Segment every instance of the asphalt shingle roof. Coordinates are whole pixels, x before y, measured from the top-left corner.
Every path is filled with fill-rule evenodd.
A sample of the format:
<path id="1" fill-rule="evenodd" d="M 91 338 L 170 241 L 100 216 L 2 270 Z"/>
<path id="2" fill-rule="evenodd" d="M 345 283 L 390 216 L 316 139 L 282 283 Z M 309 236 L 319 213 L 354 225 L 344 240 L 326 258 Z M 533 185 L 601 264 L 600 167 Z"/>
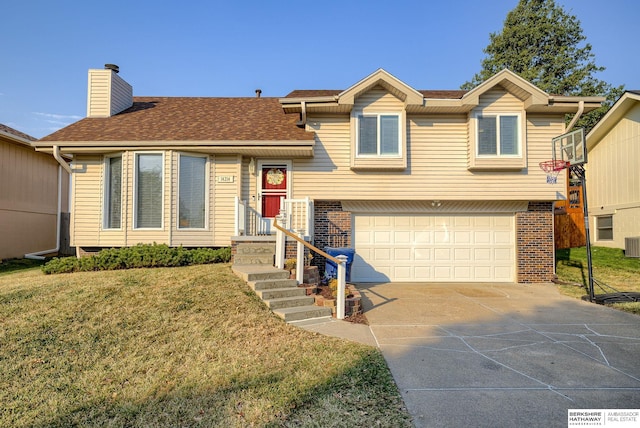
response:
<path id="1" fill-rule="evenodd" d="M 36 138 L 5 125 L 4 124 L 0 124 L 0 131 L 22 138 L 29 141 L 34 141 L 37 139 Z"/>
<path id="2" fill-rule="evenodd" d="M 277 98 L 217 98 L 179 97 L 133 97 L 133 106 L 116 115 L 106 118 L 86 118 L 44 137 L 40 141 L 223 141 L 279 141 L 314 140 L 314 135 L 295 124 L 299 119 L 299 114 L 285 114 Z"/>

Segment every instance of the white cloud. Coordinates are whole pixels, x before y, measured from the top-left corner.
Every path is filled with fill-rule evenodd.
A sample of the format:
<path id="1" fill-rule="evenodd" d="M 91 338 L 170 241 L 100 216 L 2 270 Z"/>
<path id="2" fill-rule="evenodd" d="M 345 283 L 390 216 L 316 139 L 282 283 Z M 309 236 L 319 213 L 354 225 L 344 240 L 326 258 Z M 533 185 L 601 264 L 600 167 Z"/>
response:
<path id="1" fill-rule="evenodd" d="M 82 116 L 74 115 L 65 115 L 49 113 L 36 112 L 32 112 L 35 114 L 43 117 L 60 121 L 64 121 L 64 123 L 69 123 L 69 122 L 78 120 L 82 119 Z"/>

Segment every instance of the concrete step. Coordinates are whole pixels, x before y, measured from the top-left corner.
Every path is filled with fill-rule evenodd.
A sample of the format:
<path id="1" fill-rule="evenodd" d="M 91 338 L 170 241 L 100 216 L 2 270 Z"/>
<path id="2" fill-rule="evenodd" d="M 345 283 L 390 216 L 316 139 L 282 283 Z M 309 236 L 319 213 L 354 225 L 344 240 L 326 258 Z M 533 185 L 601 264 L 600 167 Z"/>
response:
<path id="1" fill-rule="evenodd" d="M 297 281 L 294 279 L 264 279 L 266 280 L 248 281 L 248 285 L 255 291 L 260 290 L 272 289 L 276 288 L 297 287 Z"/>
<path id="2" fill-rule="evenodd" d="M 287 297 L 264 300 L 268 307 L 273 310 L 280 309 L 313 305 L 314 301 L 314 296 L 303 296 Z"/>
<path id="3" fill-rule="evenodd" d="M 241 255 L 236 254 L 234 257 L 234 264 L 245 265 L 262 265 L 273 266 L 274 262 L 274 255 L 249 254 L 245 254 Z"/>
<path id="4" fill-rule="evenodd" d="M 249 282 L 254 281 L 272 279 L 288 279 L 291 274 L 287 271 L 279 269 L 272 266 L 246 265 L 234 264 L 231 269 L 236 275 L 240 277 L 245 281 Z"/>
<path id="5" fill-rule="evenodd" d="M 292 287 L 287 287 L 285 288 L 281 288 L 261 290 L 257 290 L 256 293 L 262 300 L 266 301 L 266 300 L 282 298 L 291 297 L 297 297 L 306 296 L 306 291 L 304 288 Z"/>
<path id="6" fill-rule="evenodd" d="M 277 309 L 273 310 L 274 313 L 286 321 L 286 322 L 295 321 L 313 318 L 328 318 L 332 316 L 332 312 L 331 308 L 325 307 L 313 306 L 303 306 Z"/>
<path id="7" fill-rule="evenodd" d="M 271 243 L 239 243 L 236 248 L 236 254 L 241 255 L 269 255 L 273 256 L 275 253 L 275 244 Z"/>

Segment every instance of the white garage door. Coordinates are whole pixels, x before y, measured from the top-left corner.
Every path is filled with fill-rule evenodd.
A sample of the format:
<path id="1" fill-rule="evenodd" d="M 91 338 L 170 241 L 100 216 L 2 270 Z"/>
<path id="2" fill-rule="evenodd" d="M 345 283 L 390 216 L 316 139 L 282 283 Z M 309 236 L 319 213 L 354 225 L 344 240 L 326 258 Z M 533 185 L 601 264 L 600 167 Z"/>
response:
<path id="1" fill-rule="evenodd" d="M 489 281 L 510 282 L 514 280 L 515 264 L 514 214 L 502 215 L 441 215 L 437 216 L 421 215 L 387 215 L 355 214 L 353 218 L 354 238 L 356 253 L 351 272 L 351 281 L 356 282 L 380 282 L 391 281 L 406 282 L 419 281 L 484 282 Z"/>

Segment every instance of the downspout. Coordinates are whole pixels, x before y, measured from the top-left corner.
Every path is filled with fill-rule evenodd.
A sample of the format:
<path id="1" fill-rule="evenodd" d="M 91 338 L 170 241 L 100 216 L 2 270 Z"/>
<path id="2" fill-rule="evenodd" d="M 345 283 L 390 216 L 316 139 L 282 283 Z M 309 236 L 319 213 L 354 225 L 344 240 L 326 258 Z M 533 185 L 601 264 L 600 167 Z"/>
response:
<path id="1" fill-rule="evenodd" d="M 38 260 L 44 260 L 43 254 L 57 253 L 60 248 L 61 224 L 62 196 L 62 167 L 69 173 L 71 177 L 72 171 L 68 163 L 61 157 L 59 146 L 55 145 L 53 147 L 53 156 L 59 164 L 58 171 L 58 191 L 57 214 L 56 237 L 56 247 L 52 249 L 46 250 L 25 254 L 24 258 Z"/>
<path id="2" fill-rule="evenodd" d="M 584 111 L 584 102 L 582 99 L 579 103 L 578 109 L 576 113 L 565 131 L 565 133 L 566 133 L 570 132 L 573 127 L 578 120 L 579 120 L 582 115 Z"/>
<path id="3" fill-rule="evenodd" d="M 25 258 L 29 259 L 38 260 L 45 260 L 45 257 L 41 256 L 44 254 L 57 253 L 60 248 L 61 222 L 62 189 L 62 167 L 60 164 L 58 167 L 58 190 L 57 213 L 56 242 L 56 247 L 53 249 L 45 250 L 37 252 L 25 254 Z"/>

